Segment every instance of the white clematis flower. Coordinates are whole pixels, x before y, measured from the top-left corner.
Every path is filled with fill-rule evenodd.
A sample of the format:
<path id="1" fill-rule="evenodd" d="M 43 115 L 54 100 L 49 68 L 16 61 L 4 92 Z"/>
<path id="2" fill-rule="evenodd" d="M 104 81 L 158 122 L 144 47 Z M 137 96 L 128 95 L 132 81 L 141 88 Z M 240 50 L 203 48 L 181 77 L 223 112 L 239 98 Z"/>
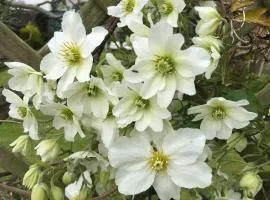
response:
<path id="1" fill-rule="evenodd" d="M 159 132 L 163 130 L 163 120 L 171 118 L 171 113 L 165 108 L 160 107 L 157 103 L 156 97 L 146 99 L 139 95 L 140 90 L 140 86 L 136 85 L 129 85 L 126 89 L 122 88 L 123 98 L 119 102 L 113 109 L 113 114 L 118 118 L 117 122 L 120 127 L 124 127 L 128 125 L 133 122 L 135 122 L 135 129 L 141 132 L 144 131 L 148 126 L 154 131 Z"/>
<path id="2" fill-rule="evenodd" d="M 108 15 L 114 16 L 115 17 L 120 18 L 120 23 L 118 23 L 119 28 L 120 27 L 123 27 L 130 24 L 133 20 L 134 21 L 141 23 L 142 22 L 143 14 L 141 11 L 148 1 L 149 0 L 121 0 L 119 4 L 116 6 L 112 6 L 108 7 Z"/>
<path id="3" fill-rule="evenodd" d="M 106 56 L 106 60 L 108 64 L 109 65 L 105 65 L 101 68 L 104 79 L 104 82 L 109 89 L 113 92 L 117 86 L 117 85 L 122 84 L 126 83 L 125 82 L 123 75 L 125 68 L 122 64 L 121 61 L 117 60 L 111 53 L 108 53 Z"/>
<path id="4" fill-rule="evenodd" d="M 188 114 L 198 114 L 193 120 L 194 121 L 202 120 L 200 127 L 206 136 L 206 138 L 210 140 L 216 137 L 220 139 L 227 139 L 231 136 L 233 128 L 240 129 L 248 125 L 250 120 L 252 120 L 257 117 L 257 113 L 249 112 L 242 107 L 250 103 L 246 100 L 241 100 L 236 102 L 227 100 L 221 97 L 216 97 L 218 98 L 213 98 L 208 101 L 207 104 L 198 106 L 192 107 L 188 110 Z"/>
<path id="5" fill-rule="evenodd" d="M 145 191 L 153 185 L 153 186 L 161 200 L 168 200 L 172 198 L 178 200 L 180 199 L 180 187 L 193 188 L 197 187 L 202 188 L 209 186 L 211 183 L 211 169 L 205 162 L 197 160 L 203 151 L 205 143 L 205 137 L 200 130 L 187 128 L 185 129 L 180 129 L 171 134 L 163 133 L 165 137 L 161 139 L 160 142 L 156 142 L 155 138 L 147 137 L 147 134 L 143 133 L 137 135 L 131 138 L 123 137 L 120 138 L 110 147 L 108 155 L 110 163 L 113 167 L 117 169 L 115 179 L 119 192 L 126 195 L 134 195 Z"/>
<path id="6" fill-rule="evenodd" d="M 71 110 L 75 112 L 80 118 L 84 112 L 85 115 L 86 114 L 93 114 L 95 117 L 100 118 L 106 118 L 107 114 L 108 114 L 110 102 L 113 98 L 110 98 L 108 90 L 104 84 L 102 79 L 94 77 L 92 77 L 90 81 L 86 82 L 76 82 L 70 85 L 67 90 L 63 93 L 64 98 L 68 98 L 67 103 Z"/>
<path id="7" fill-rule="evenodd" d="M 196 27 L 196 33 L 200 36 L 211 35 L 215 34 L 216 31 L 220 25 L 222 21 L 222 18 L 216 9 L 217 8 L 212 7 L 205 6 L 201 7 L 195 7 L 195 9 L 198 13 L 201 19 L 198 23 Z"/>
<path id="8" fill-rule="evenodd" d="M 63 32 L 55 32 L 54 37 L 49 41 L 48 45 L 51 52 L 42 59 L 41 64 L 41 70 L 45 72 L 47 79 L 52 80 L 56 80 L 60 78 L 57 89 L 57 94 L 60 98 L 62 96 L 62 92 L 67 88 L 67 86 L 73 82 L 75 78 L 80 82 L 86 81 L 90 79 L 90 72 L 92 68 L 93 58 L 91 52 L 102 42 L 108 31 L 102 27 L 96 27 L 92 29 L 92 33 L 86 35 L 86 31 L 81 18 L 78 13 L 76 13 L 73 11 L 68 11 L 64 13 L 62 24 L 62 28 Z"/>
<path id="9" fill-rule="evenodd" d="M 23 94 L 29 98 L 33 97 L 33 103 L 36 109 L 39 109 L 40 104 L 42 99 L 43 87 L 43 80 L 42 73 L 35 70 L 31 67 L 23 63 L 17 62 L 5 62 L 5 65 L 9 67 L 8 73 L 12 75 L 13 77 L 9 79 L 9 87 L 14 90 L 22 92 Z"/>
<path id="10" fill-rule="evenodd" d="M 163 23 L 158 23 L 151 28 L 149 39 L 138 37 L 133 42 L 133 46 L 138 57 L 134 66 L 124 72 L 124 76 L 126 80 L 132 83 L 139 83 L 144 82 L 140 93 L 143 98 L 147 99 L 157 94 L 157 101 L 160 106 L 167 107 L 171 102 L 174 96 L 176 90 L 184 94 L 193 95 L 196 93 L 194 82 L 195 76 L 205 72 L 210 63 L 210 57 L 207 51 L 202 48 L 193 46 L 185 50 L 180 50 L 185 40 L 181 34 L 173 34 L 173 29 L 169 24 Z"/>
<path id="11" fill-rule="evenodd" d="M 211 62 L 206 71 L 205 76 L 208 79 L 210 79 L 213 72 L 217 67 L 221 56 L 220 53 L 222 46 L 223 46 L 221 41 L 211 36 L 204 36 L 200 37 L 194 37 L 192 40 L 195 45 L 203 48 L 207 50 L 211 56 Z"/>
<path id="12" fill-rule="evenodd" d="M 24 98 L 23 101 L 18 95 L 7 89 L 4 89 L 2 93 L 6 98 L 6 101 L 10 103 L 9 112 L 9 116 L 15 119 L 23 120 L 24 133 L 25 132 L 29 132 L 29 136 L 34 140 L 38 140 L 40 139 L 38 133 L 38 124 L 36 119 L 34 115 L 28 105 L 28 98 Z"/>
<path id="13" fill-rule="evenodd" d="M 178 25 L 178 14 L 182 12 L 186 5 L 184 1 L 185 0 L 162 0 L 158 3 L 159 11 L 160 12 L 162 17 L 161 20 L 162 21 L 166 22 L 172 26 L 175 27 L 179 26 Z"/>
<path id="14" fill-rule="evenodd" d="M 83 139 L 85 136 L 81 128 L 78 117 L 72 112 L 70 108 L 66 106 L 59 103 L 50 103 L 52 104 L 43 105 L 41 106 L 41 110 L 45 115 L 49 115 L 54 116 L 53 125 L 57 130 L 58 130 L 63 127 L 64 128 L 65 138 L 68 142 L 69 141 L 73 142 L 75 137 L 78 132 Z"/>

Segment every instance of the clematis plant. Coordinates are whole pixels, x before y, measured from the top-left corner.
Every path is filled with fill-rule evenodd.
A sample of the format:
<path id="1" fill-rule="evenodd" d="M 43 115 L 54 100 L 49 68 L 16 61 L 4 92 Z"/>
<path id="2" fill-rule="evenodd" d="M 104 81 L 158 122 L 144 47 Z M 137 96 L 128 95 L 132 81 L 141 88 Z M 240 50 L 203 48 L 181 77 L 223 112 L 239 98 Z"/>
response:
<path id="1" fill-rule="evenodd" d="M 37 154 L 36 159 L 24 176 L 23 185 L 32 190 L 32 200 L 60 199 L 79 200 L 93 199 L 96 195 L 100 199 L 107 197 L 112 200 L 121 199 L 159 199 L 164 200 L 235 199 L 239 200 L 253 198 L 260 192 L 263 183 L 260 172 L 269 170 L 268 156 L 261 156 L 269 150 L 269 140 L 264 141 L 267 129 L 267 114 L 261 107 L 256 107 L 255 94 L 251 97 L 238 94 L 251 94 L 256 86 L 251 86 L 252 92 L 240 88 L 249 85 L 250 77 L 245 83 L 226 82 L 232 70 L 227 69 L 230 63 L 227 59 L 232 57 L 228 48 L 239 44 L 230 44 L 230 32 L 222 26 L 226 23 L 218 8 L 201 5 L 202 1 L 165 0 L 122 0 L 116 5 L 109 6 L 107 10 L 113 22 L 109 30 L 101 26 L 93 27 L 91 33 L 87 34 L 79 13 L 67 10 L 63 15 L 61 27 L 48 42 L 50 52 L 42 58 L 39 72 L 25 64 L 17 62 L 6 62 L 11 76 L 7 89 L 3 89 L 2 93 L 10 105 L 9 116 L 17 123 L 21 123 L 25 133 L 11 143 L 13 152 L 27 156 Z M 248 181 L 251 176 L 256 181 Z"/>

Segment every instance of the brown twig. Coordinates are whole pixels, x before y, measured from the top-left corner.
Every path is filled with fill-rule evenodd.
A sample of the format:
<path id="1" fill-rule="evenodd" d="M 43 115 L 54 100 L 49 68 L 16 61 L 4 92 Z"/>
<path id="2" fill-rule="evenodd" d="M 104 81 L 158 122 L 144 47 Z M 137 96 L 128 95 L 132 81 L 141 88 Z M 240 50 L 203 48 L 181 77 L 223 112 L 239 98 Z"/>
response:
<path id="1" fill-rule="evenodd" d="M 21 3 L 10 1 L 4 1 L 3 4 L 9 5 L 9 6 L 17 8 L 27 9 L 36 11 L 41 13 L 49 17 L 50 18 L 54 19 L 58 19 L 61 18 L 62 15 L 58 15 L 54 14 L 51 12 L 45 10 L 37 6 L 32 5 L 28 4 Z"/>
<path id="2" fill-rule="evenodd" d="M 97 63 L 98 63 L 100 56 L 107 42 L 113 33 L 117 26 L 118 20 L 118 18 L 112 17 L 110 17 L 107 22 L 107 26 L 106 27 L 108 31 L 108 33 L 105 37 L 103 41 L 92 53 L 92 54 L 94 58 L 94 62 Z"/>
<path id="3" fill-rule="evenodd" d="M 116 187 L 111 190 L 99 196 L 92 199 L 93 200 L 100 200 L 104 199 L 112 194 L 117 191 L 117 187 Z"/>
<path id="4" fill-rule="evenodd" d="M 18 194 L 25 197 L 29 198 L 31 197 L 31 193 L 28 191 L 23 190 L 15 187 L 10 186 L 0 183 L 0 189 L 11 192 Z"/>
<path id="5" fill-rule="evenodd" d="M 220 3 L 221 7 L 220 5 L 222 13 L 225 18 L 226 14 L 226 8 L 224 2 L 224 0 L 220 0 Z"/>

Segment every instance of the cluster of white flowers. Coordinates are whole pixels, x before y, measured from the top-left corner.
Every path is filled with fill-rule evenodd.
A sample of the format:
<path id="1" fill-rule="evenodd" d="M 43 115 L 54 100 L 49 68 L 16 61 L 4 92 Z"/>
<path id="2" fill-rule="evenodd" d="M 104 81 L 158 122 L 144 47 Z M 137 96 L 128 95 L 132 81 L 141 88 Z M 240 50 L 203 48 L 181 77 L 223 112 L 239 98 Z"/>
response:
<path id="1" fill-rule="evenodd" d="M 53 161 L 58 157 L 60 151 L 59 138 L 49 140 L 49 136 L 39 134 L 37 121 L 34 115 L 33 109 L 29 102 L 33 102 L 34 108 L 49 116 L 53 116 L 52 126 L 58 130 L 63 128 L 64 132 L 63 136 L 66 141 L 74 142 L 77 134 L 82 138 L 86 137 L 85 126 L 97 129 L 100 134 L 96 139 L 99 143 L 99 153 L 108 158 L 111 167 L 116 168 L 115 181 L 118 187 L 119 192 L 126 195 L 134 195 L 145 191 L 152 186 L 161 200 L 180 199 L 180 188 L 203 188 L 209 186 L 212 178 L 211 169 L 202 158 L 206 140 L 217 138 L 222 139 L 228 139 L 231 135 L 234 128 L 239 129 L 248 125 L 250 120 L 254 119 L 257 115 L 247 111 L 242 107 L 249 103 L 245 100 L 235 102 L 219 97 L 210 99 L 206 104 L 192 107 L 188 110 L 188 114 L 197 114 L 193 121 L 203 120 L 199 129 L 184 128 L 174 131 L 170 124 L 171 114 L 168 108 L 176 95 L 196 95 L 195 77 L 204 74 L 208 80 L 218 65 L 222 48 L 222 42 L 213 35 L 219 27 L 222 19 L 216 9 L 211 7 L 195 7 L 201 19 L 196 28 L 196 32 L 199 36 L 192 39 L 194 45 L 184 49 L 185 39 L 181 33 L 175 33 L 174 27 L 178 27 L 178 17 L 185 7 L 185 2 L 181 0 L 163 0 L 157 3 L 158 11 L 161 15 L 160 20 L 154 24 L 150 19 L 151 28 L 143 24 L 143 9 L 146 4 L 152 4 L 146 0 L 122 0 L 119 4 L 108 8 L 108 14 L 120 18 L 119 27 L 128 26 L 133 32 L 131 40 L 136 57 L 134 66 L 124 66 L 110 51 L 106 55 L 107 63 L 101 66 L 102 76 L 92 72 L 93 60 L 92 53 L 101 43 L 109 32 L 103 27 L 94 27 L 88 36 L 79 14 L 73 11 L 65 12 L 62 23 L 62 32 L 55 32 L 54 37 L 49 41 L 48 45 L 51 52 L 42 59 L 40 66 L 41 72 L 37 72 L 29 66 L 16 62 L 5 63 L 10 68 L 9 73 L 14 76 L 9 81 L 10 88 L 23 94 L 23 100 L 10 90 L 4 89 L 3 94 L 10 105 L 10 117 L 23 121 L 24 131 L 29 133 L 31 140 L 42 140 L 36 147 L 37 153 L 45 163 Z M 76 180 L 68 181 L 69 185 L 64 189 L 68 199 L 84 199 L 86 187 L 92 187 L 91 175 L 87 170 Z M 26 154 L 26 143 L 29 137 L 19 139 L 12 144 L 15 153 L 21 151 Z M 95 153 L 88 156 L 101 162 L 102 158 Z M 119 134 L 122 129 L 134 130 L 126 134 Z M 69 159 L 79 160 L 83 158 L 76 156 Z M 90 172 L 96 171 L 91 168 Z"/>

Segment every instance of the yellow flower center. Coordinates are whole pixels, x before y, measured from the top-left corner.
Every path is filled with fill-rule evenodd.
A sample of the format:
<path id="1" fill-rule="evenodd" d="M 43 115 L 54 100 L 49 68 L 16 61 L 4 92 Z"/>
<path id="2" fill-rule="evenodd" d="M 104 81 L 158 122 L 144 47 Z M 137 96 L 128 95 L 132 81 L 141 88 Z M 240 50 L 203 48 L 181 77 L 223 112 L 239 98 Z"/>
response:
<path id="1" fill-rule="evenodd" d="M 99 88 L 93 84 L 91 83 L 90 83 L 87 88 L 87 93 L 89 97 L 92 96 L 96 96 L 98 92 Z"/>
<path id="2" fill-rule="evenodd" d="M 116 82 L 117 81 L 121 82 L 119 81 L 121 81 L 123 77 L 122 73 L 118 72 L 114 72 L 112 75 L 112 80 Z"/>
<path id="3" fill-rule="evenodd" d="M 151 156 L 148 162 L 150 168 L 155 171 L 158 172 L 163 172 L 167 170 L 169 162 L 169 157 L 162 152 L 158 151 L 153 151 Z"/>
<path id="4" fill-rule="evenodd" d="M 212 117 L 216 120 L 221 120 L 225 118 L 226 116 L 226 110 L 225 112 L 224 108 L 220 107 L 216 107 L 212 112 Z"/>
<path id="5" fill-rule="evenodd" d="M 62 50 L 61 50 L 60 54 L 66 64 L 71 67 L 77 66 L 82 63 L 82 59 L 79 47 L 75 44 L 71 42 L 66 42 L 68 43 L 63 44 Z"/>
<path id="6" fill-rule="evenodd" d="M 60 114 L 60 117 L 65 120 L 69 121 L 73 120 L 73 113 L 70 109 L 66 108 L 62 110 Z"/>
<path id="7" fill-rule="evenodd" d="M 124 8 L 124 9 L 127 13 L 131 13 L 134 9 L 136 3 L 135 0 L 123 0 Z"/>
<path id="8" fill-rule="evenodd" d="M 167 0 L 163 0 L 159 7 L 160 12 L 162 15 L 167 16 L 173 12 L 173 6 L 171 2 Z"/>
<path id="9" fill-rule="evenodd" d="M 18 115 L 22 118 L 25 118 L 27 114 L 27 108 L 22 106 L 20 107 L 18 107 L 17 111 Z"/>
<path id="10" fill-rule="evenodd" d="M 173 74 L 175 71 L 175 64 L 174 60 L 169 56 L 166 55 L 162 56 L 157 56 L 157 59 L 155 61 L 155 70 L 163 76 L 167 76 Z"/>
<path id="11" fill-rule="evenodd" d="M 135 99 L 135 102 L 134 102 L 137 107 L 141 109 L 147 108 L 149 105 L 149 100 L 147 99 L 143 99 L 143 98 L 139 96 L 139 97 Z"/>

